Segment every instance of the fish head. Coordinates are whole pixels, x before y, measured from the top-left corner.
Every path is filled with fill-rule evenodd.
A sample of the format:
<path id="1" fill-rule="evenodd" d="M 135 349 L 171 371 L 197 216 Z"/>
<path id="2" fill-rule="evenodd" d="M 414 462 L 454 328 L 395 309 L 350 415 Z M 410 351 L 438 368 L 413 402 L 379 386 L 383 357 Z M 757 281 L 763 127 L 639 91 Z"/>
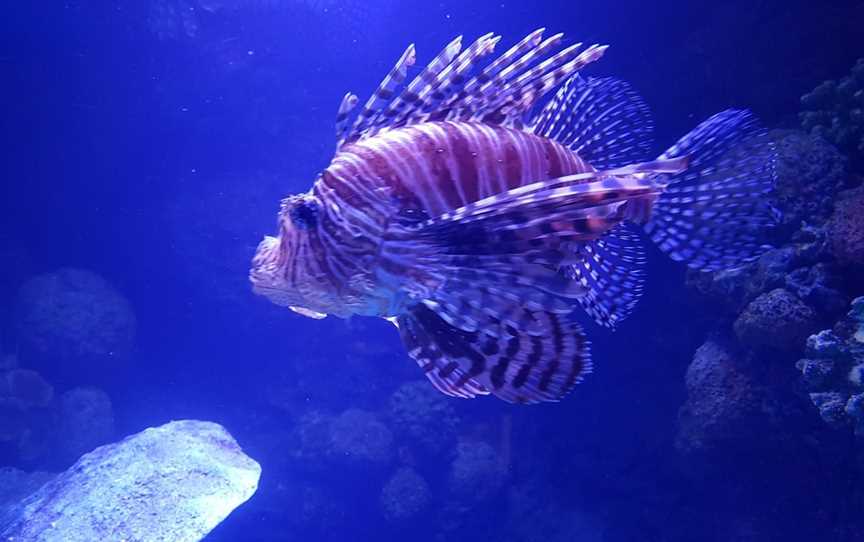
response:
<path id="1" fill-rule="evenodd" d="M 318 225 L 319 204 L 314 196 L 306 194 L 287 197 L 283 200 L 278 222 L 278 236 L 266 236 L 259 244 L 253 259 L 249 277 L 254 292 L 265 297 L 275 304 L 291 308 L 295 312 L 313 318 L 322 318 L 329 313 L 338 312 L 338 296 L 332 282 L 318 266 L 319 259 L 312 253 L 313 247 L 309 242 L 311 233 Z"/>

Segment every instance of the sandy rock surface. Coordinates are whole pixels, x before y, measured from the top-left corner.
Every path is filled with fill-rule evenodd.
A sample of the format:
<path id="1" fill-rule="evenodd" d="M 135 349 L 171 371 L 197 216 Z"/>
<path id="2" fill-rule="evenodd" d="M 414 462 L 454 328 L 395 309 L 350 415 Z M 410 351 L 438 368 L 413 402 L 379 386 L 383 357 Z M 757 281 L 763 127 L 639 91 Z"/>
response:
<path id="1" fill-rule="evenodd" d="M 130 542 L 191 542 L 200 540 L 256 491 L 260 475 L 260 466 L 243 453 L 236 441 L 219 425 L 208 422 L 184 420 L 149 429 L 114 444 L 103 446 L 81 457 L 77 463 L 38 490 L 16 507 L 0 513 L 0 539 L 12 542 L 90 542 L 98 540 L 124 540 Z"/>

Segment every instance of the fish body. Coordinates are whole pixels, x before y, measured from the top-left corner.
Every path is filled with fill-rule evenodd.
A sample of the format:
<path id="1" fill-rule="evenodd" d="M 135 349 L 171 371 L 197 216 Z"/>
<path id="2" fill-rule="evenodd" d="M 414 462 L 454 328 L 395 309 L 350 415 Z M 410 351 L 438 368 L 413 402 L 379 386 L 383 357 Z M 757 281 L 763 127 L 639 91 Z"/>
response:
<path id="1" fill-rule="evenodd" d="M 577 71 L 601 57 L 606 47 L 574 45 L 552 54 L 562 36 L 544 39 L 538 30 L 480 69 L 480 59 L 491 54 L 500 38 L 488 33 L 462 51 L 460 37 L 452 42 L 414 79 L 406 83 L 407 71 L 417 60 L 412 44 L 351 122 L 358 97 L 347 94 L 337 116 L 338 151 L 307 193 L 283 199 L 276 237 L 264 237 L 249 272 L 254 291 L 307 316 L 378 316 L 395 323 L 411 356 L 436 388 L 452 396 L 469 397 L 491 393 L 510 402 L 527 403 L 560 400 L 591 368 L 587 338 L 573 315 L 580 308 L 600 325 L 612 327 L 631 312 L 644 284 L 642 237 L 649 237 L 667 254 L 694 267 L 713 269 L 737 264 L 761 254 L 758 232 L 769 224 L 772 216 L 765 196 L 773 184 L 773 150 L 752 116 L 743 111 L 725 111 L 706 121 L 655 159 L 644 161 L 650 146 L 651 119 L 646 106 L 629 86 L 617 80 L 584 78 Z M 558 90 L 542 108 L 535 107 L 541 97 Z M 748 153 L 732 151 L 745 144 Z"/>
<path id="2" fill-rule="evenodd" d="M 411 215 L 429 217 L 453 211 L 470 203 L 534 182 L 594 170 L 575 153 L 552 140 L 511 128 L 472 122 L 425 122 L 424 123 L 392 130 L 344 147 L 313 186 L 311 193 L 321 208 L 321 255 L 328 254 L 326 269 L 334 286 L 343 286 L 344 296 L 339 304 L 346 307 L 353 300 L 363 299 L 362 305 L 353 307 L 352 313 L 377 316 L 393 316 L 403 309 L 398 302 L 407 300 L 399 294 L 410 280 L 411 269 L 393 270 L 398 264 L 379 251 L 392 221 Z M 350 289 L 359 285 L 375 285 L 364 293 Z"/>

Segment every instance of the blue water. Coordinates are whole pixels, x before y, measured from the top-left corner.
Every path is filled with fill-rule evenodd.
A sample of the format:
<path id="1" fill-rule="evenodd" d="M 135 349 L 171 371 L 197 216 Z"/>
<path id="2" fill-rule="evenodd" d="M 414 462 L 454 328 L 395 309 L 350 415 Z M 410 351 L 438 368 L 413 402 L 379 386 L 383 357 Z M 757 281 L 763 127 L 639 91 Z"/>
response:
<path id="1" fill-rule="evenodd" d="M 612 45 L 605 57 L 586 71 L 626 79 L 641 93 L 655 114 L 658 151 L 713 113 L 728 107 L 750 107 L 768 126 L 796 128 L 800 97 L 825 79 L 842 77 L 862 54 L 863 2 L 811 2 L 667 2 L 481 1 L 128 0 L 7 4 L 2 9 L 3 182 L 0 186 L 0 258 L 0 335 L 7 353 L 15 342 L 13 301 L 21 284 L 35 275 L 66 267 L 91 269 L 128 298 L 138 323 L 133 353 L 118 365 L 31 362 L 60 391 L 95 384 L 112 398 L 117 438 L 172 419 L 195 418 L 221 422 L 264 469 L 259 491 L 206 539 L 211 541 L 376 540 L 650 541 L 863 540 L 864 483 L 850 432 L 830 432 L 804 402 L 800 434 L 784 444 L 723 449 L 708 458 L 683 456 L 675 447 L 678 413 L 686 397 L 684 375 L 694 353 L 724 315 L 685 286 L 685 270 L 651 249 L 648 288 L 636 312 L 614 334 L 591 326 L 596 372 L 561 403 L 519 408 L 488 397 L 474 400 L 443 399 L 446 417 L 420 428 L 434 441 L 440 430 L 443 450 L 422 451 L 394 425 L 389 399 L 400 386 L 423 378 L 390 324 L 382 320 L 308 320 L 251 293 L 246 274 L 259 238 L 273 232 L 280 197 L 306 190 L 333 154 L 335 108 L 349 89 L 365 98 L 410 41 L 416 43 L 421 65 L 458 33 L 472 39 L 490 30 L 503 35 L 507 46 L 538 27 L 565 33 L 568 40 Z M 395 434 L 388 459 L 370 468 L 318 457 L 298 435 L 313 413 L 336 417 L 351 408 L 371 412 Z M 428 502 L 407 521 L 389 521 L 382 512 L 381 489 L 402 464 L 412 467 L 429 485 Z M 492 448 L 507 470 L 472 481 L 482 498 L 453 494 L 448 483 L 459 440 Z M 0 449 L 0 463 L 30 470 L 63 470 L 70 462 L 50 453 L 25 461 L 7 446 Z M 779 381 L 795 380 L 793 358 Z M 801 435 L 814 433 L 827 445 L 815 447 Z"/>

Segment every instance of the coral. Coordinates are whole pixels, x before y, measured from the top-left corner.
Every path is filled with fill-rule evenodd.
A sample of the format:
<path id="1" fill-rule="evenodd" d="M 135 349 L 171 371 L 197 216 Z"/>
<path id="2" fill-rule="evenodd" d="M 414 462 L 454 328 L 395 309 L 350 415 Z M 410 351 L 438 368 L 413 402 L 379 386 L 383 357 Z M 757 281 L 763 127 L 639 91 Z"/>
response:
<path id="1" fill-rule="evenodd" d="M 864 393 L 858 393 L 850 397 L 846 403 L 844 409 L 844 413 L 849 417 L 853 424 L 855 435 L 864 436 Z"/>
<path id="2" fill-rule="evenodd" d="M 5 372 L 0 372 L 0 400 L 8 401 L 17 405 L 22 409 L 46 407 L 50 405 L 54 395 L 53 387 L 48 383 L 36 371 L 21 369 L 13 369 Z"/>
<path id="3" fill-rule="evenodd" d="M 785 288 L 807 303 L 824 317 L 835 317 L 849 301 L 841 291 L 842 281 L 832 266 L 827 264 L 831 260 L 829 234 L 826 227 L 815 225 L 805 225 L 792 236 L 785 245 L 768 250 L 754 261 L 734 268 L 710 272 L 689 270 L 687 277 L 687 284 L 727 312 L 737 315 L 749 303 L 761 294 L 777 288 Z"/>
<path id="4" fill-rule="evenodd" d="M 457 501 L 465 504 L 482 502 L 492 497 L 500 490 L 504 483 L 506 475 L 506 467 L 494 448 L 486 442 L 478 441 L 460 441 L 456 448 L 456 456 L 451 464 L 448 479 L 448 488 L 451 494 Z"/>
<path id="5" fill-rule="evenodd" d="M 357 409 L 350 409 L 337 416 L 331 416 L 320 412 L 312 411 L 301 416 L 292 434 L 293 445 L 291 454 L 305 470 L 320 473 L 332 471 L 334 467 L 349 471 L 355 471 L 359 468 L 381 467 L 387 464 L 393 457 L 393 434 L 373 413 Z"/>
<path id="6" fill-rule="evenodd" d="M 55 437 L 54 388 L 34 371 L 22 369 L 12 369 L 7 371 L 0 371 L 0 441 L 16 461 L 32 463 L 44 456 L 50 449 Z"/>
<path id="7" fill-rule="evenodd" d="M 812 91 L 802 96 L 801 101 L 804 110 L 799 114 L 802 127 L 812 134 L 820 136 L 832 142 L 859 162 L 864 155 L 864 59 L 859 59 L 852 69 L 850 74 L 838 81 L 830 80 L 824 81 Z"/>
<path id="8" fill-rule="evenodd" d="M 742 343 L 752 347 L 767 346 L 782 350 L 789 350 L 800 348 L 809 334 L 815 331 L 818 326 L 817 314 L 811 308 L 785 289 L 778 288 L 759 296 L 749 304 L 734 323 L 734 329 L 737 336 Z"/>
<path id="9" fill-rule="evenodd" d="M 83 454 L 91 451 L 95 448 L 110 441 L 114 435 L 114 418 L 112 404 L 106 393 L 94 388 L 78 388 L 65 392 L 59 399 L 59 424 L 57 429 L 59 454 L 62 458 L 68 461 L 73 461 Z"/>
<path id="10" fill-rule="evenodd" d="M 87 362 L 90 366 L 86 372 L 98 376 L 99 371 L 116 368 L 117 362 L 126 359 L 131 353 L 135 334 L 136 320 L 128 301 L 100 276 L 85 270 L 66 268 L 54 272 L 34 277 L 25 283 L 19 290 L 14 317 L 21 349 L 46 364 L 58 363 L 61 367 L 56 367 L 63 375 L 80 378 L 81 368 L 75 362 Z"/>
<path id="11" fill-rule="evenodd" d="M 299 418 L 291 434 L 292 445 L 289 452 L 297 464 L 302 466 L 308 470 L 317 471 L 326 469 L 326 459 L 331 452 L 331 434 L 330 430 L 333 417 L 317 411 L 309 411 Z"/>
<path id="12" fill-rule="evenodd" d="M 852 427 L 856 435 L 864 439 L 864 296 L 852 300 L 848 314 L 836 323 L 833 329 L 824 330 L 809 337 L 806 345 L 805 358 L 799 360 L 796 366 L 802 374 L 802 381 L 806 389 L 810 391 L 810 398 L 823 420 L 833 428 Z"/>
<path id="13" fill-rule="evenodd" d="M 841 264 L 857 266 L 864 269 L 864 186 L 859 188 L 842 192 L 837 199 L 834 212 L 829 223 L 832 253 Z"/>
<path id="14" fill-rule="evenodd" d="M 810 267 L 803 267 L 788 273 L 785 279 L 785 289 L 794 294 L 803 302 L 814 309 L 819 315 L 821 319 L 835 318 L 840 315 L 847 305 L 849 300 L 842 292 L 842 278 L 828 263 L 819 263 Z"/>
<path id="15" fill-rule="evenodd" d="M 678 449 L 686 453 L 711 450 L 731 441 L 746 440 L 752 426 L 751 420 L 756 419 L 760 416 L 763 400 L 767 392 L 758 384 L 742 359 L 746 354 L 738 350 L 727 341 L 709 340 L 697 350 L 686 374 L 687 399 L 679 414 L 679 430 L 676 442 Z"/>
<path id="16" fill-rule="evenodd" d="M 409 520 L 417 516 L 425 510 L 431 500 L 430 488 L 426 481 L 410 467 L 402 467 L 396 471 L 383 487 L 380 498 L 380 503 L 384 517 L 390 521 L 399 522 Z"/>
<path id="17" fill-rule="evenodd" d="M 455 441 L 459 420 L 448 398 L 423 381 L 403 383 L 391 397 L 389 403 L 390 418 L 397 433 L 422 450 L 434 455 L 450 448 Z"/>
<path id="18" fill-rule="evenodd" d="M 507 499 L 508 509 L 505 542 L 529 542 L 538 540 L 538 533 L 543 533 L 541 540 L 545 542 L 600 542 L 608 539 L 604 534 L 604 526 L 599 517 L 590 514 L 576 506 L 576 499 L 572 497 L 562 501 L 549 499 L 549 486 L 554 485 L 554 481 L 538 479 L 532 479 L 507 488 Z"/>
<path id="19" fill-rule="evenodd" d="M 834 195 L 843 185 L 846 179 L 846 160 L 835 147 L 819 137 L 792 130 L 773 130 L 770 135 L 777 149 L 776 177 L 774 201 L 781 212 L 781 222 L 789 233 L 800 227 L 802 221 L 810 223 L 823 221 L 830 214 Z"/>
<path id="20" fill-rule="evenodd" d="M 343 457 L 349 462 L 363 466 L 377 466 L 387 463 L 393 456 L 393 437 L 391 431 L 372 413 L 356 409 L 349 409 L 333 420 L 330 429 L 332 451 L 336 456 Z"/>
<path id="21" fill-rule="evenodd" d="M 63 393 L 59 398 L 55 397 L 54 388 L 37 372 L 25 369 L 14 369 L 0 372 L 0 444 L 4 443 L 8 453 L 18 462 L 32 464 L 47 461 L 54 465 L 71 463 L 83 454 L 109 441 L 114 436 L 114 419 L 111 401 L 103 391 L 93 388 L 77 388 Z"/>

